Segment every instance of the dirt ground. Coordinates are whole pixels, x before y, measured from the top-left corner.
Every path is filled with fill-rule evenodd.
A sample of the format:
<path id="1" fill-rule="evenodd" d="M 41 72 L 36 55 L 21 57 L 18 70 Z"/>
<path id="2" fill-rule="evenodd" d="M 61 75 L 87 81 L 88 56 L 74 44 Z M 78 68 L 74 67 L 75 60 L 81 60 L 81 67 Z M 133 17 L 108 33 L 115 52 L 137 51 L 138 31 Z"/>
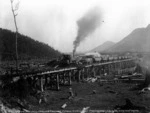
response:
<path id="1" fill-rule="evenodd" d="M 27 100 L 28 100 L 29 110 L 34 111 L 42 110 L 40 111 L 47 110 L 62 110 L 62 109 L 61 106 L 66 103 L 67 105 L 63 110 L 81 110 L 85 107 L 91 107 L 88 109 L 93 110 L 114 110 L 116 105 L 120 106 L 124 106 L 126 103 L 125 99 L 129 99 L 132 103 L 133 105 L 142 107 L 142 109 L 150 111 L 150 92 L 139 94 L 139 90 L 133 90 L 134 87 L 136 87 L 137 83 L 121 83 L 123 82 L 115 83 L 105 83 L 95 82 L 93 83 L 82 82 L 78 83 L 73 83 L 72 86 L 62 86 L 61 87 L 60 91 L 56 91 L 48 90 L 45 92 L 47 100 L 47 102 L 45 103 L 38 104 L 38 100 L 34 97 L 30 96 Z M 75 97 L 74 98 L 69 100 L 68 98 L 69 94 L 69 89 L 70 87 L 72 88 L 75 95 Z"/>

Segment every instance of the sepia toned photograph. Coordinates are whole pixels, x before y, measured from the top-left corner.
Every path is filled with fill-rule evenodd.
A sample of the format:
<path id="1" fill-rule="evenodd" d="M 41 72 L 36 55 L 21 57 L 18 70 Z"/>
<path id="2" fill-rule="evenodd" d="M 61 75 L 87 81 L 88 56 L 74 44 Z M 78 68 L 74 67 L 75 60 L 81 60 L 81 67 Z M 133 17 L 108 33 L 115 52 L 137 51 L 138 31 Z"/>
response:
<path id="1" fill-rule="evenodd" d="M 150 0 L 0 0 L 0 113 L 150 113 Z"/>

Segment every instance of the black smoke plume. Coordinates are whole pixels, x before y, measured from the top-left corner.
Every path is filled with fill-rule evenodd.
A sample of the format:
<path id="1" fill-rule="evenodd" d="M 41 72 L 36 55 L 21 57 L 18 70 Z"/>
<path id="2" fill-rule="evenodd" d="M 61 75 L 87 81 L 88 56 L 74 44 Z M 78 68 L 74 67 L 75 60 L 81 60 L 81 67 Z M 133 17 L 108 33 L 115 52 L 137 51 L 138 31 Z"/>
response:
<path id="1" fill-rule="evenodd" d="M 74 45 L 73 56 L 75 52 L 77 47 L 80 45 L 80 41 L 81 42 L 87 37 L 94 32 L 99 25 L 100 25 L 101 21 L 101 16 L 100 9 L 97 7 L 95 7 L 90 10 L 82 17 L 77 21 L 78 29 L 78 33 L 76 38 L 74 42 L 73 43 Z"/>

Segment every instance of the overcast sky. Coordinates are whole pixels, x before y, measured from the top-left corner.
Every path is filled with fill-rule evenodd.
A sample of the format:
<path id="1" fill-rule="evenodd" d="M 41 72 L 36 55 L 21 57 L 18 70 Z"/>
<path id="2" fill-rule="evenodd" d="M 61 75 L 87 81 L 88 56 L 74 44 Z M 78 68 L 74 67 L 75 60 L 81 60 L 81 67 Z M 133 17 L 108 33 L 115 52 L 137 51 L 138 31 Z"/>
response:
<path id="1" fill-rule="evenodd" d="M 32 38 L 36 40 L 41 41 L 48 44 L 54 48 L 62 52 L 71 52 L 73 49 L 73 41 L 76 39 L 78 27 L 76 22 L 93 7 L 99 7 L 101 11 L 101 20 L 104 21 L 90 36 L 83 41 L 77 49 L 77 51 L 87 51 L 105 42 L 105 41 L 109 41 L 118 42 L 126 36 L 136 28 L 142 27 L 146 27 L 150 22 L 150 0 L 20 0 L 20 4 L 18 12 L 17 21 L 19 32 Z M 0 27 L 9 29 L 14 31 L 15 30 L 12 13 L 11 11 L 10 0 L 0 0 Z"/>

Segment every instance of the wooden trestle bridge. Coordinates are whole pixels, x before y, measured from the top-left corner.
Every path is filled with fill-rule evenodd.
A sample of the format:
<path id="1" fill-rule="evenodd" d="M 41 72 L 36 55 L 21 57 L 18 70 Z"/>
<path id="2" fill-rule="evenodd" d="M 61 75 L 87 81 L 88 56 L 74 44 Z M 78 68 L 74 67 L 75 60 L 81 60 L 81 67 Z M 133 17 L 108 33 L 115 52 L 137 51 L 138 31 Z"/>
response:
<path id="1" fill-rule="evenodd" d="M 122 60 L 110 61 L 102 63 L 93 64 L 91 65 L 87 65 L 80 67 L 73 67 L 62 69 L 51 71 L 47 71 L 38 73 L 30 74 L 25 74 L 19 75 L 19 77 L 22 76 L 28 81 L 30 85 L 39 89 L 42 91 L 49 88 L 51 89 L 58 90 L 60 89 L 60 86 L 65 85 L 71 85 L 73 81 L 77 81 L 78 82 L 82 81 L 87 78 L 89 77 L 102 76 L 107 74 L 108 75 L 119 75 L 129 73 L 133 73 L 134 70 L 136 65 L 135 63 L 135 59 L 124 59 Z M 16 75 L 15 78 L 17 77 Z"/>

